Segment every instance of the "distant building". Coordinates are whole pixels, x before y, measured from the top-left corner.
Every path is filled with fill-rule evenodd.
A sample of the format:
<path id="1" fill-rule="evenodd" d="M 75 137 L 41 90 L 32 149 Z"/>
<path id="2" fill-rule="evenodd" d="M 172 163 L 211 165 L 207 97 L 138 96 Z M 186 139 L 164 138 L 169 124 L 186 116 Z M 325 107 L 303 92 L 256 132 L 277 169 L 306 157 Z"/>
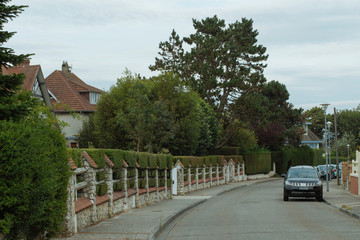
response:
<path id="1" fill-rule="evenodd" d="M 2 67 L 2 73 L 5 75 L 19 74 L 22 73 L 27 77 L 24 79 L 23 88 L 27 91 L 31 91 L 33 94 L 33 96 L 38 98 L 42 101 L 48 106 L 51 107 L 51 103 L 50 98 L 55 96 L 51 93 L 48 89 L 46 85 L 42 70 L 40 65 L 30 65 L 30 60 L 28 59 L 22 63 L 18 65 L 8 68 Z"/>
<path id="2" fill-rule="evenodd" d="M 54 111 L 59 120 L 66 122 L 69 126 L 65 127 L 63 130 L 69 147 L 78 147 L 78 141 L 79 133 L 82 127 L 83 120 L 87 120 L 90 114 L 94 113 L 96 110 L 97 102 L 102 92 L 101 90 L 89 85 L 84 82 L 72 72 L 67 62 L 63 62 L 62 66 L 62 70 L 56 70 L 49 75 L 45 80 L 46 84 L 50 91 L 54 94 L 56 98 L 52 99 L 52 103 Z M 77 116 L 73 117 L 75 113 Z"/>
<path id="3" fill-rule="evenodd" d="M 315 149 L 319 149 L 322 142 L 319 137 L 318 137 L 310 130 L 308 126 L 312 124 L 310 122 L 306 122 L 304 126 L 304 132 L 301 143 L 303 145 L 308 145 L 310 148 Z"/>

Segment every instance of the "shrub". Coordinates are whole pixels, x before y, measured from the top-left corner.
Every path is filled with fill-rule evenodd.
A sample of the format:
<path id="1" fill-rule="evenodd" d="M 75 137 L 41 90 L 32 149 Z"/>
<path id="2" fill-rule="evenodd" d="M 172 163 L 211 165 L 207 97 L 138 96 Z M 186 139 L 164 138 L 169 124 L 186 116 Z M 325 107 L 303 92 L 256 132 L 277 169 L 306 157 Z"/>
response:
<path id="1" fill-rule="evenodd" d="M 105 149 L 104 152 L 108 157 L 114 164 L 114 168 L 117 169 L 122 168 L 124 164 L 123 165 L 124 155 L 124 151 L 120 150 L 110 149 Z"/>
<path id="2" fill-rule="evenodd" d="M 140 152 L 136 154 L 137 156 L 137 161 L 141 169 L 145 169 L 149 167 L 149 153 L 141 152 Z"/>
<path id="3" fill-rule="evenodd" d="M 101 196 L 106 194 L 108 187 L 107 189 L 107 184 L 105 183 L 100 184 L 96 185 L 96 194 L 97 196 Z"/>
<path id="4" fill-rule="evenodd" d="M 271 170 L 271 153 L 269 152 L 267 153 L 247 153 L 244 155 L 245 165 L 246 165 L 245 170 L 248 175 L 254 174 L 269 173 Z"/>
<path id="5" fill-rule="evenodd" d="M 69 157 L 67 154 L 65 141 L 59 130 L 49 123 L 44 119 L 29 119 L 17 123 L 4 121 L 0 121 L 0 230 L 7 238 L 14 239 L 21 237 L 29 239 L 33 239 L 40 234 L 46 233 L 45 237 L 49 238 L 53 236 L 61 229 L 66 213 L 67 188 L 70 172 L 68 163 Z"/>

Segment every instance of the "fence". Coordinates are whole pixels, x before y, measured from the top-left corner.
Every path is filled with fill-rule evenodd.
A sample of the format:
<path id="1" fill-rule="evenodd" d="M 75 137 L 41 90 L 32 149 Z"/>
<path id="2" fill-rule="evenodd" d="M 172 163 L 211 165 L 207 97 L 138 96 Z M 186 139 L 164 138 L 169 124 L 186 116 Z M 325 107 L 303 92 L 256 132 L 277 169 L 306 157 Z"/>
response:
<path id="1" fill-rule="evenodd" d="M 225 160 L 223 156 L 199 158 L 186 162 L 185 166 L 178 158 L 174 164 L 173 159 L 163 155 L 139 154 L 123 156 L 119 157 L 116 152 L 94 152 L 88 151 L 82 151 L 80 156 L 76 159 L 70 158 L 70 165 L 73 174 L 69 182 L 68 195 L 68 212 L 65 221 L 63 236 L 69 236 L 86 227 L 122 212 L 166 199 L 179 194 L 183 194 L 192 191 L 228 183 L 232 181 L 239 181 L 246 180 L 244 163 L 239 159 L 233 160 L 232 158 Z M 129 160 L 125 161 L 122 157 Z"/>

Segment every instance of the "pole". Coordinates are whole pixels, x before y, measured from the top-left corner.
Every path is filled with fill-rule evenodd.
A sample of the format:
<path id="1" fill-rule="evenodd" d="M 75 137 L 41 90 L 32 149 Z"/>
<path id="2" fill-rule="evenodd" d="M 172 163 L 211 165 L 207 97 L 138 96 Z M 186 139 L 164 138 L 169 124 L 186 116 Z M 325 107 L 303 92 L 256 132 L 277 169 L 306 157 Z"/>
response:
<path id="1" fill-rule="evenodd" d="M 325 150 L 326 166 L 326 188 L 328 192 L 329 190 L 329 173 L 328 169 L 329 170 L 328 166 L 327 143 L 327 139 L 328 135 L 327 137 L 328 132 L 327 129 L 326 114 L 326 110 L 329 105 L 330 104 L 321 104 L 324 110 L 325 119 L 325 123 L 324 127 L 325 125 L 324 131 L 325 129 Z"/>
<path id="2" fill-rule="evenodd" d="M 327 141 L 328 137 L 328 133 L 326 121 L 326 108 L 325 111 L 325 140 L 325 149 L 326 165 L 326 188 L 328 192 L 329 190 L 329 168 L 328 163 L 329 165 L 328 160 L 328 146 Z"/>
<path id="3" fill-rule="evenodd" d="M 337 139 L 338 141 L 337 136 L 337 127 L 336 112 L 336 108 L 334 108 L 334 119 L 335 135 L 335 140 L 336 156 L 336 166 L 337 170 L 336 168 L 337 176 L 337 183 L 338 187 L 340 185 L 339 170 L 338 153 L 338 144 Z"/>

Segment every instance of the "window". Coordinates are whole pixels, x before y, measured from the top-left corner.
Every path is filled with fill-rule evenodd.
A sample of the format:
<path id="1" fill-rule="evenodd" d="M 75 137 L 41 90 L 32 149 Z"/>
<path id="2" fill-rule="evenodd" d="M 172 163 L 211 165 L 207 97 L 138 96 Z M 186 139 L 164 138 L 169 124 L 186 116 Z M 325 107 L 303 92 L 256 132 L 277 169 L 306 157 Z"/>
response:
<path id="1" fill-rule="evenodd" d="M 100 95 L 101 94 L 90 92 L 90 98 L 89 96 L 90 100 L 90 104 L 96 104 L 99 99 Z"/>

